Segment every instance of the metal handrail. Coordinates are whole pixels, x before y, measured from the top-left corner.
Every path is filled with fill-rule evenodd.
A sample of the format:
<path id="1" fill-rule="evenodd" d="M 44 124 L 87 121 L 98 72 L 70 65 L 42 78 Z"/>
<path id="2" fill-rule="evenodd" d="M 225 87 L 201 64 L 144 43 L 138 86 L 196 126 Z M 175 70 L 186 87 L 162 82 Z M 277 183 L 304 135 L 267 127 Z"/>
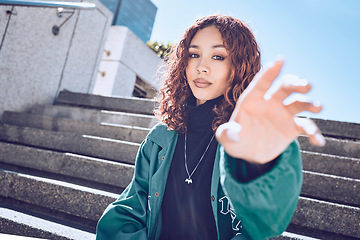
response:
<path id="1" fill-rule="evenodd" d="M 62 8 L 78 9 L 82 9 L 87 10 L 96 9 L 96 5 L 92 3 L 82 2 L 70 2 L 56 1 L 52 1 L 26 0 L 0 0 L 0 5 L 22 6 L 45 7 Z"/>

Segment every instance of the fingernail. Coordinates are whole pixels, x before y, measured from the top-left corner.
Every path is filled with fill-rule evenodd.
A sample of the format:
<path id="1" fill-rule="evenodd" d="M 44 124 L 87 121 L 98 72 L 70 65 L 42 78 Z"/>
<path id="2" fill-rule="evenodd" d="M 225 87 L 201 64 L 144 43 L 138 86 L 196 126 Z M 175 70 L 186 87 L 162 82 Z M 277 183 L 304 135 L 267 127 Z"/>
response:
<path id="1" fill-rule="evenodd" d="M 314 136 L 320 146 L 324 146 L 326 142 L 326 141 L 322 134 L 318 133 L 316 134 L 314 135 L 316 136 Z"/>
<path id="2" fill-rule="evenodd" d="M 290 83 L 296 86 L 306 86 L 310 83 L 305 79 L 303 79 L 297 76 L 298 75 L 290 74 L 285 74 L 281 77 L 282 81 L 288 82 L 290 85 Z"/>
<path id="3" fill-rule="evenodd" d="M 309 83 L 306 79 L 302 79 L 298 78 L 295 82 L 296 85 L 299 86 L 305 86 L 309 84 Z"/>
<path id="4" fill-rule="evenodd" d="M 232 141 L 239 141 L 239 132 L 240 132 L 242 128 L 241 125 L 234 121 L 232 121 L 227 123 L 227 131 L 226 133 L 228 138 Z"/>
<path id="5" fill-rule="evenodd" d="M 314 135 L 317 130 L 316 124 L 315 126 L 313 123 L 308 123 L 303 127 L 305 131 L 308 135 Z"/>
<path id="6" fill-rule="evenodd" d="M 312 105 L 318 108 L 319 107 L 321 107 L 321 105 L 320 101 L 316 101 L 318 100 L 315 101 L 311 104 L 314 104 Z"/>
<path id="7" fill-rule="evenodd" d="M 284 56 L 282 55 L 278 55 L 275 57 L 275 61 L 278 62 L 284 62 L 285 60 Z"/>

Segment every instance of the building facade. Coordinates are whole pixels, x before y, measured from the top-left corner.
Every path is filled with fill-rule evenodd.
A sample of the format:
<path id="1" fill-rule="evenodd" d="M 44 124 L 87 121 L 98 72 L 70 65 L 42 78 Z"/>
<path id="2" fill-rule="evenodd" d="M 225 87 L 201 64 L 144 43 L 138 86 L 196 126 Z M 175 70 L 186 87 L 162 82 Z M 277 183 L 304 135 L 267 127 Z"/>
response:
<path id="1" fill-rule="evenodd" d="M 160 86 L 159 79 L 162 71 L 159 69 L 165 66 L 164 62 L 158 57 L 156 53 L 145 44 L 128 28 L 124 26 L 111 26 L 109 32 L 104 49 L 103 57 L 101 61 L 97 78 L 94 88 L 93 94 L 105 96 L 113 96 L 132 97 L 132 96 L 148 98 L 153 98 Z"/>
<path id="2" fill-rule="evenodd" d="M 114 15 L 113 21 L 112 25 L 120 25 L 128 27 L 131 31 L 135 33 L 143 42 L 146 42 L 150 39 L 155 19 L 157 8 L 150 0 L 100 0 Z"/>

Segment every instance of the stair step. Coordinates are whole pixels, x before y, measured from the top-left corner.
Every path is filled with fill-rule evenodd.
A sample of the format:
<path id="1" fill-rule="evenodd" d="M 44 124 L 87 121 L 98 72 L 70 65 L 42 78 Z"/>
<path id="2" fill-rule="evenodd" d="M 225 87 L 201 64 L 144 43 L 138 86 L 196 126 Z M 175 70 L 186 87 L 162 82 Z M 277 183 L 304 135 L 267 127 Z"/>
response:
<path id="1" fill-rule="evenodd" d="M 304 180 L 301 195 L 303 195 L 312 198 L 325 200 L 331 202 L 335 202 L 339 203 L 353 206 L 360 207 L 360 180 L 353 179 L 340 177 L 336 176 L 304 171 Z"/>
<path id="2" fill-rule="evenodd" d="M 90 123 L 83 123 L 75 122 L 81 126 L 73 127 L 72 120 L 64 119 L 51 120 L 46 117 L 41 117 L 35 116 L 34 118 L 28 117 L 29 120 L 18 120 L 19 123 L 24 122 L 29 125 L 45 128 L 49 130 L 42 130 L 18 126 L 14 126 L 7 124 L 0 125 L 0 138 L 4 141 L 12 141 L 21 143 L 17 135 L 21 132 L 24 136 L 22 140 L 27 136 L 32 136 L 25 144 L 64 151 L 72 151 L 74 144 L 67 144 L 66 140 L 71 143 L 76 139 L 75 144 L 78 148 L 73 152 L 87 155 L 88 151 L 83 152 L 86 148 L 91 149 L 91 145 L 85 143 L 92 142 L 102 139 L 104 144 L 111 141 L 106 141 L 105 137 L 122 138 L 119 142 L 125 144 L 119 144 L 119 146 L 128 145 L 124 148 L 130 147 L 128 140 L 138 143 L 143 140 L 148 133 L 149 129 L 123 126 L 97 126 Z M 347 157 L 358 157 L 360 150 L 360 142 L 357 142 L 327 138 L 327 145 L 321 148 L 310 145 L 307 141 L 307 137 L 300 137 L 299 141 L 304 152 L 313 152 L 315 151 L 326 154 L 336 154 L 340 152 Z M 135 145 L 131 154 L 132 157 L 126 159 L 118 159 L 118 156 L 128 156 L 123 153 L 115 155 L 104 153 L 106 155 L 92 155 L 101 158 L 111 159 L 133 163 L 135 158 L 138 145 Z M 50 134 L 58 137 L 57 140 L 63 144 L 50 147 L 48 146 L 51 142 L 56 140 L 56 138 L 51 139 L 45 135 Z M 91 152 L 98 152 L 104 149 L 94 144 Z M 75 132 L 84 133 L 87 135 L 97 135 L 94 137 L 84 136 L 78 136 Z M 40 144 L 30 143 L 28 142 L 45 142 L 40 139 L 46 139 L 44 147 Z M 60 130 L 68 131 L 69 133 L 49 131 L 50 130 Z M 79 145 L 82 140 L 84 143 L 81 147 Z M 356 172 L 354 168 L 346 168 Z M 5 136 L 10 134 L 14 136 Z M 346 176 L 350 178 L 355 176 Z"/>
<path id="3" fill-rule="evenodd" d="M 326 202 L 308 198 L 300 197 L 298 205 L 291 223 L 296 226 L 297 225 L 301 227 L 305 227 L 315 230 L 321 230 L 326 232 L 348 236 L 355 238 L 360 238 L 360 230 L 359 226 L 360 220 L 360 208 Z M 320 239 L 329 239 L 325 237 Z"/>
<path id="4" fill-rule="evenodd" d="M 98 183 L 106 184 L 118 187 L 125 188 L 130 182 L 133 176 L 134 166 L 126 164 L 89 157 L 68 153 L 55 152 L 41 149 L 13 144 L 0 142 L 0 162 L 37 170 L 81 179 Z"/>
<path id="5" fill-rule="evenodd" d="M 300 136 L 298 139 L 301 146 L 301 149 L 306 151 L 322 153 L 334 155 L 355 158 L 359 158 L 360 156 L 360 141 L 352 141 L 340 139 L 338 139 L 326 137 L 326 145 L 322 147 L 315 146 L 309 143 L 308 138 L 304 136 Z"/>
<path id="6" fill-rule="evenodd" d="M 310 152 L 302 150 L 303 166 L 304 170 L 321 173 L 339 176 L 343 177 L 356 179 L 360 179 L 360 159 L 356 158 L 352 158 L 332 155 L 320 153 Z"/>
<path id="7" fill-rule="evenodd" d="M 292 233 L 288 232 L 285 232 L 279 236 L 272 238 L 269 239 L 272 240 L 321 240 L 319 239 L 310 237 L 302 235 Z"/>
<path id="8" fill-rule="evenodd" d="M 105 123 L 102 124 L 78 121 L 73 120 L 64 118 L 59 118 L 15 112 L 5 111 L 2 116 L 2 122 L 8 124 L 27 127 L 36 128 L 46 130 L 61 132 L 68 132 L 89 135 L 97 136 L 99 137 L 116 139 L 131 142 L 140 143 L 144 140 L 150 129 L 137 127 L 134 126 L 132 127 L 124 125 L 109 124 Z"/>
<path id="9" fill-rule="evenodd" d="M 102 109 L 130 112 L 139 113 L 143 113 L 152 115 L 155 103 L 155 101 L 151 99 L 134 98 L 114 97 L 106 97 L 97 95 L 77 93 L 72 92 L 64 90 L 60 92 L 59 96 L 56 101 L 56 104 L 73 105 Z M 355 139 L 360 139 L 360 124 L 356 123 L 342 122 L 338 121 L 328 120 L 313 118 L 313 119 L 317 124 L 324 134 L 329 136 L 336 137 Z"/>
<path id="10" fill-rule="evenodd" d="M 138 148 L 141 144 L 122 141 L 86 135 L 80 135 L 72 133 L 57 132 L 32 128 L 4 124 L 0 124 L 0 140 L 15 143 L 36 147 L 78 154 L 109 160 L 134 164 L 134 163 Z"/>
<path id="11" fill-rule="evenodd" d="M 36 115 L 40 115 L 52 117 L 64 118 L 68 118 L 77 121 L 81 121 L 97 123 L 108 123 L 121 124 L 125 125 L 142 127 L 147 128 L 151 128 L 157 124 L 158 120 L 152 115 L 137 114 L 131 113 L 110 111 L 104 110 L 96 110 L 70 106 L 52 105 L 35 105 L 35 106 L 27 110 L 27 113 Z"/>
<path id="12" fill-rule="evenodd" d="M 2 183 L 0 186 L 0 195 L 5 198 L 12 199 L 51 210 L 60 212 L 96 222 L 100 217 L 106 207 L 118 197 L 118 195 L 107 192 L 72 184 L 54 180 L 4 170 L 0 170 L 0 178 Z"/>
<path id="13" fill-rule="evenodd" d="M 9 209 L 0 207 L 0 228 L 2 233 L 8 233 L 6 234 L 0 234 L 0 239 L 9 239 L 28 240 L 36 238 L 46 239 L 61 240 L 68 240 L 72 239 L 77 240 L 91 239 L 95 239 L 95 234 L 84 231 L 74 228 L 50 221 L 39 218 L 34 216 Z M 31 238 L 25 238 L 17 237 L 13 236 L 14 234 L 22 236 L 33 237 Z"/>
<path id="14" fill-rule="evenodd" d="M 78 93 L 62 90 L 56 100 L 55 105 L 67 105 L 98 109 L 105 110 L 126 112 L 146 114 L 152 115 L 155 105 L 155 101 L 151 99 L 138 98 L 132 97 L 108 97 L 97 95 Z"/>
<path id="15" fill-rule="evenodd" d="M 312 118 L 319 127 L 324 135 L 325 135 L 338 138 L 343 138 L 356 139 L 360 140 L 360 124 L 358 123 L 343 122 L 323 119 Z"/>

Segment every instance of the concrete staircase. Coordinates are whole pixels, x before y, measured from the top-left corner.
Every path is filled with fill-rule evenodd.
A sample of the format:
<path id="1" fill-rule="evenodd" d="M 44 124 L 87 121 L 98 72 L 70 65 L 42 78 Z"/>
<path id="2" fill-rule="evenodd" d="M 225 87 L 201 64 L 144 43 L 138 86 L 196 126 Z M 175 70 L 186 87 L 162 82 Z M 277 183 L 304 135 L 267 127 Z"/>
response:
<path id="1" fill-rule="evenodd" d="M 37 105 L 24 112 L 3 112 L 0 126 L 0 233 L 10 234 L 49 239 L 94 239 L 96 223 L 107 205 L 116 199 L 132 178 L 136 153 L 140 143 L 149 131 L 157 122 L 152 115 L 154 104 L 153 100 L 130 98 L 113 98 L 62 91 L 53 106 Z M 276 239 L 360 239 L 360 124 L 315 119 L 327 138 L 327 146 L 320 148 L 311 146 L 305 137 L 300 137 L 304 166 L 304 184 L 298 207 L 290 226 L 284 234 Z"/>

